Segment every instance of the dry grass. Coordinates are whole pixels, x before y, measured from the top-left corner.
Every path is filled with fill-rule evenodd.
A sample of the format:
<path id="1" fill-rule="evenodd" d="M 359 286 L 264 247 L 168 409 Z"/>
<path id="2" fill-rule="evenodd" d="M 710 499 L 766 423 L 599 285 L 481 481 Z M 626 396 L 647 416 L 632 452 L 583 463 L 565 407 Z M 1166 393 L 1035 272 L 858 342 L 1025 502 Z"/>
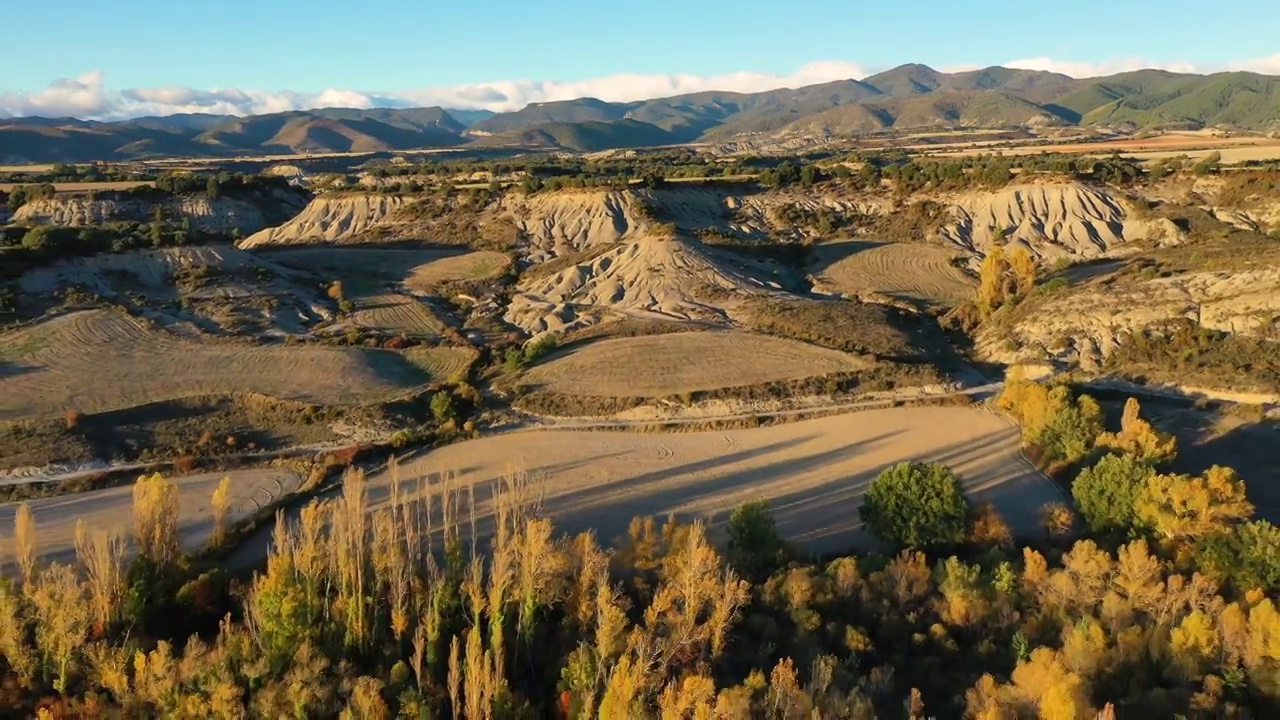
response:
<path id="1" fill-rule="evenodd" d="M 516 465 L 541 482 L 542 506 L 560 529 L 571 533 L 593 528 L 605 541 L 622 535 L 634 516 L 713 517 L 713 529 L 744 501 L 770 499 L 780 532 L 787 538 L 813 550 L 841 550 L 870 541 L 861 531 L 857 510 L 866 486 L 883 467 L 907 460 L 943 462 L 955 469 L 977 501 L 990 501 L 1020 535 L 1038 533 L 1034 509 L 1062 497 L 1057 489 L 1020 456 L 1018 430 L 993 413 L 975 408 L 897 408 L 842 415 L 759 429 L 673 434 L 547 431 L 513 433 L 460 443 L 401 462 L 398 468 L 407 488 L 438 479 L 437 473 L 458 471 L 451 481 L 457 488 L 473 488 L 480 532 L 491 529 L 491 488 Z M 375 505 L 387 502 L 390 474 L 371 476 L 368 490 Z"/>
<path id="2" fill-rule="evenodd" d="M 272 469 L 253 469 L 203 474 L 174 479 L 176 498 L 165 502 L 176 502 L 178 509 L 176 524 L 177 539 L 184 550 L 200 548 L 213 534 L 213 497 L 224 477 L 231 477 L 227 492 L 224 518 L 226 522 L 234 522 L 298 489 L 302 477 L 291 471 Z M 35 547 L 42 561 L 68 562 L 75 557 L 77 520 L 91 528 L 123 530 L 134 526 L 134 484 L 122 486 L 64 496 L 33 500 L 27 503 L 34 521 Z M 7 565 L 15 556 L 14 542 L 8 532 L 0 535 L 0 555 Z M 19 505 L 0 505 L 0 527 L 13 528 Z"/>
<path id="3" fill-rule="evenodd" d="M 528 371 L 523 378 L 524 383 L 539 390 L 569 395 L 628 397 L 656 397 L 858 370 L 868 366 L 864 360 L 839 352 L 787 340 L 730 330 L 726 332 L 693 332 L 601 340 L 570 348 Z"/>
<path id="4" fill-rule="evenodd" d="M 197 395 L 251 393 L 321 404 L 365 404 L 400 394 L 425 380 L 418 370 L 399 356 L 391 352 L 316 347 L 221 344 L 195 342 L 150 329 L 134 319 L 108 311 L 85 311 L 57 318 L 0 339 L 0 355 L 13 365 L 0 378 L 0 420 L 35 419 L 62 415 L 68 406 L 90 414 L 162 400 Z"/>
<path id="5" fill-rule="evenodd" d="M 941 306 L 953 306 L 972 298 L 975 283 L 953 263 L 956 254 L 948 249 L 917 244 L 841 241 L 816 246 L 812 249 L 814 279 L 822 288 L 835 293 L 859 296 L 875 293 L 909 301 Z"/>

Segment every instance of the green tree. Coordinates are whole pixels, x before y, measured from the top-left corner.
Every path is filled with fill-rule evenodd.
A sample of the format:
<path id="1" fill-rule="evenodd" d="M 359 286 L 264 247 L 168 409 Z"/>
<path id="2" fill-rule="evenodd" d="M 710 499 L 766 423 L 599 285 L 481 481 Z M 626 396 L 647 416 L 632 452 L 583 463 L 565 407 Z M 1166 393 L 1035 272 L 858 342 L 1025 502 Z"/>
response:
<path id="1" fill-rule="evenodd" d="M 1265 590 L 1280 587 L 1280 528 L 1263 519 L 1228 528 L 1205 539 L 1196 550 L 1196 565 L 1221 581 L 1230 581 L 1240 593 L 1255 588 Z"/>
<path id="2" fill-rule="evenodd" d="M 431 402 L 431 408 L 434 418 L 440 423 L 446 423 L 457 419 L 457 411 L 452 397 L 448 392 L 440 391 L 433 396 Z"/>
<path id="3" fill-rule="evenodd" d="M 1093 466 L 1083 470 L 1072 485 L 1072 494 L 1090 528 L 1096 531 L 1123 530 L 1134 525 L 1136 521 L 1135 507 L 1138 497 L 1155 471 L 1151 466 L 1131 454 L 1118 455 L 1108 454 L 1103 457 Z"/>
<path id="4" fill-rule="evenodd" d="M 900 463 L 882 471 L 871 484 L 859 512 L 862 520 L 876 535 L 895 545 L 923 548 L 958 543 L 964 538 L 969 505 L 958 479 L 950 469 L 939 463 Z"/>
<path id="5" fill-rule="evenodd" d="M 777 568 L 783 549 L 783 544 L 767 501 L 761 500 L 742 504 L 732 512 L 727 525 L 728 540 L 728 557 L 730 564 L 745 577 L 756 581 L 765 577 Z"/>

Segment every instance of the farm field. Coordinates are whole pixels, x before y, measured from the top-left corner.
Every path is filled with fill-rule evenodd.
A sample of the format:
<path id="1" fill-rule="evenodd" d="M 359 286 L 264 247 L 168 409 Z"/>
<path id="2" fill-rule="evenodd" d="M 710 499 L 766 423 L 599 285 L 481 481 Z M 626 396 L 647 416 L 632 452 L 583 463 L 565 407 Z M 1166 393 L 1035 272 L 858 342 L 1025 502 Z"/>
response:
<path id="1" fill-rule="evenodd" d="M 870 546 L 871 539 L 863 531 L 857 512 L 868 484 L 883 468 L 904 461 L 944 462 L 958 473 L 973 501 L 991 501 L 1017 534 L 1038 533 L 1037 511 L 1044 503 L 1063 500 L 1063 493 L 1020 455 L 1018 429 L 991 411 L 962 407 L 914 408 L 873 410 L 757 429 L 655 435 L 620 432 L 533 431 L 510 433 L 464 442 L 402 460 L 397 471 L 403 489 L 423 493 L 426 483 L 446 483 L 465 497 L 474 491 L 479 535 L 492 511 L 492 489 L 504 476 L 525 473 L 546 512 L 565 533 L 593 530 L 606 544 L 624 534 L 631 517 L 673 515 L 685 521 L 708 517 L 714 530 L 742 502 L 769 499 L 782 536 L 809 550 L 823 552 Z M 369 477 L 369 497 L 375 507 L 388 501 L 392 473 L 386 471 Z"/>
<path id="2" fill-rule="evenodd" d="M 438 337 L 446 325 L 421 301 L 411 296 L 398 293 L 377 293 L 373 294 L 361 294 L 353 298 L 354 310 L 351 314 L 351 320 L 364 329 L 390 333 L 401 333 L 409 337 Z"/>
<path id="3" fill-rule="evenodd" d="M 477 280 L 492 277 L 500 272 L 510 264 L 510 258 L 502 253 L 491 251 L 476 251 L 459 254 L 450 254 L 414 267 L 404 281 L 405 286 L 411 290 L 427 293 L 431 292 L 444 283 L 461 280 Z"/>
<path id="4" fill-rule="evenodd" d="M 137 181 L 77 182 L 65 182 L 53 183 L 56 193 L 71 193 L 93 191 L 126 190 L 143 186 L 153 186 L 155 181 Z M 9 192 L 22 183 L 0 183 L 0 192 Z M 1 167 L 0 171 L 5 171 Z"/>
<path id="5" fill-rule="evenodd" d="M 739 331 L 708 331 L 600 340 L 567 349 L 529 370 L 522 380 L 534 389 L 569 395 L 604 397 L 658 397 L 681 393 L 758 384 L 772 381 L 812 377 L 864 368 L 867 363 L 851 355 L 794 341 Z"/>
<path id="6" fill-rule="evenodd" d="M 474 349 L 459 347 L 419 347 L 406 349 L 403 354 L 408 361 L 428 374 L 433 381 L 445 381 L 465 372 L 478 355 Z"/>
<path id="7" fill-rule="evenodd" d="M 390 282 L 404 280 L 417 268 L 456 253 L 445 250 L 309 247 L 298 248 L 274 249 L 260 253 L 263 258 L 291 267 L 323 274 L 333 274 L 340 277 L 368 277 Z"/>
<path id="8" fill-rule="evenodd" d="M 972 296 L 974 289 L 973 280 L 951 262 L 956 253 L 947 249 L 916 244 L 855 241 L 839 241 L 816 245 L 813 249 L 813 275 L 816 282 L 827 291 L 851 295 L 875 293 L 933 305 L 952 306 Z"/>
<path id="9" fill-rule="evenodd" d="M 223 478 L 231 477 L 231 494 L 228 521 L 233 522 L 249 515 L 299 488 L 302 478 L 294 472 L 274 469 L 248 469 L 171 478 L 178 488 L 179 502 L 178 530 L 180 542 L 185 550 L 195 550 L 207 542 L 213 528 L 211 497 Z M 75 558 L 75 525 L 82 519 L 89 530 L 109 531 L 131 542 L 133 485 L 128 484 L 95 491 L 28 501 L 36 527 L 36 547 L 38 555 L 44 562 L 70 562 Z M 7 565 L 15 557 L 12 532 L 0 533 L 0 555 Z M 19 503 L 0 503 L 0 527 L 12 528 Z"/>
<path id="10" fill-rule="evenodd" d="M 403 392 L 423 381 L 422 372 L 392 352 L 333 348 L 200 343 L 153 330 L 130 318 L 110 311 L 92 310 L 62 316 L 0 338 L 0 421 L 56 417 L 71 409 L 91 413 L 124 408 L 155 401 L 197 395 L 256 393 L 278 398 L 325 404 L 371 403 Z"/>

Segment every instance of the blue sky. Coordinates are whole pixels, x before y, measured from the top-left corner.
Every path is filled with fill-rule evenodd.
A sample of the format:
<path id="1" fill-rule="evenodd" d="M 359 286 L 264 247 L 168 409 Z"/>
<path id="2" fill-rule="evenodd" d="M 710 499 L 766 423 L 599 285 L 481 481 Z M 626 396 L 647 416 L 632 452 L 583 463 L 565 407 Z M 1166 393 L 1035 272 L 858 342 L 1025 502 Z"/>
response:
<path id="1" fill-rule="evenodd" d="M 0 115 L 65 109 L 93 115 L 96 92 L 102 96 L 101 116 L 154 107 L 225 109 L 335 101 L 382 104 L 438 99 L 460 104 L 505 106 L 575 89 L 623 95 L 617 75 L 630 74 L 633 94 L 694 87 L 694 80 L 736 75 L 744 88 L 846 74 L 863 74 L 913 61 L 944 68 L 1012 63 L 1084 74 L 1146 65 L 1210 71 L 1234 66 L 1280 73 L 1280 4 L 1255 0 L 1135 2 L 1076 0 L 1069 4 L 1041 0 L 870 2 L 827 0 L 651 0 L 635 3 L 606 3 L 593 0 L 440 2 L 436 0 L 309 0 L 221 0 L 207 3 L 163 0 L 66 0 L 23 5 L 23 28 L 56 28 L 57 32 L 21 32 L 6 36 L 5 56 L 11 58 L 0 81 Z M 253 98 L 180 94 L 173 89 L 261 91 Z M 166 88 L 171 92 L 121 98 L 119 92 L 139 88 Z M 683 83 L 663 85 L 653 77 L 686 76 Z M 495 93 L 467 94 L 481 83 L 498 87 Z M 453 88 L 462 94 L 420 92 L 431 88 Z M 817 62 L 820 72 L 796 72 Z M 327 90 L 353 91 L 321 96 Z"/>

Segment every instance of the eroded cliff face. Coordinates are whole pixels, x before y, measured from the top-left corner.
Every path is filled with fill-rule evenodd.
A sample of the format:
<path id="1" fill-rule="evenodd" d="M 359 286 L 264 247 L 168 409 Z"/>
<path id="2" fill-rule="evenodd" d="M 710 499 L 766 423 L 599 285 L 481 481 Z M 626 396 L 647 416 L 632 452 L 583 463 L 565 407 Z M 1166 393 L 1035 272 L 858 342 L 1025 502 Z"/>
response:
<path id="1" fill-rule="evenodd" d="M 294 215 L 305 205 L 307 194 L 292 190 L 274 189 L 244 196 L 210 198 L 204 195 L 187 195 L 155 197 L 72 195 L 60 195 L 27 202 L 11 217 L 14 223 L 30 225 L 46 224 L 71 227 L 81 227 L 122 221 L 149 222 L 154 218 L 158 208 L 169 223 L 189 220 L 192 230 L 228 235 L 235 234 L 248 235 L 281 222 Z"/>

